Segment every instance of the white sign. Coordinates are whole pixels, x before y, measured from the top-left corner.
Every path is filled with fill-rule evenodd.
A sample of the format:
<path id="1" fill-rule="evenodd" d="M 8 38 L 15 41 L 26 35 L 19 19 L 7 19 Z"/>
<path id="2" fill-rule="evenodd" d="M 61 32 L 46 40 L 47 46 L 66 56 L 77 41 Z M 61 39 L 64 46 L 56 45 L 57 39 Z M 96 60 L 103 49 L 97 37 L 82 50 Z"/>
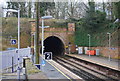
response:
<path id="1" fill-rule="evenodd" d="M 83 47 L 78 47 L 78 54 L 83 54 Z"/>
<path id="2" fill-rule="evenodd" d="M 45 57 L 45 60 L 52 60 L 52 52 L 46 52 L 44 53 Z"/>

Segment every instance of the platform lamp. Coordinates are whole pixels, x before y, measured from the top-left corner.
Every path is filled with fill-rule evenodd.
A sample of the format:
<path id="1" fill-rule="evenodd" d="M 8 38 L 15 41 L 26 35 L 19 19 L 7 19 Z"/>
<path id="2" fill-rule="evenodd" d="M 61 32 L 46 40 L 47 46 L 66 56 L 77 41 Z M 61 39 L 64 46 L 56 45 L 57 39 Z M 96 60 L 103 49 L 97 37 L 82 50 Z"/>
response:
<path id="1" fill-rule="evenodd" d="M 20 79 L 20 57 L 19 53 L 20 45 L 20 9 L 16 10 L 14 9 L 4 8 L 2 9 L 7 9 L 7 12 L 13 12 L 18 13 L 18 64 L 17 75 L 17 79 Z"/>
<path id="2" fill-rule="evenodd" d="M 91 40 L 91 36 L 92 35 L 88 34 L 89 40 L 89 58 L 90 56 L 90 50 Z"/>
<path id="3" fill-rule="evenodd" d="M 42 48 L 42 61 L 43 59 L 44 47 L 44 28 L 50 27 L 48 26 L 44 26 L 44 19 L 52 19 L 54 17 L 50 16 L 43 16 L 42 18 L 41 16 L 42 22 L 42 42 L 41 40 Z"/>
<path id="4" fill-rule="evenodd" d="M 108 42 L 109 46 L 109 51 L 111 47 L 111 33 L 107 32 L 107 33 L 109 36 Z M 108 59 L 110 62 L 111 57 L 109 53 Z"/>
<path id="5" fill-rule="evenodd" d="M 71 47 L 70 49 L 71 43 L 71 42 L 68 43 L 69 49 L 69 53 L 70 55 Z"/>

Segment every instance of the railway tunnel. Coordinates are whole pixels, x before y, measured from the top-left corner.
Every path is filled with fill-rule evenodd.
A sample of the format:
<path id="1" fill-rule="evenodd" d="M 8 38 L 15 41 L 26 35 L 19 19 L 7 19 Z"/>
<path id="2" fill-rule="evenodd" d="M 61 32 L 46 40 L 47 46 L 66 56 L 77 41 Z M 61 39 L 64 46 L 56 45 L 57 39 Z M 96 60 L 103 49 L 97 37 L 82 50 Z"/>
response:
<path id="1" fill-rule="evenodd" d="M 62 40 L 55 36 L 51 36 L 47 38 L 44 40 L 44 45 L 45 49 L 44 47 L 44 52 L 52 52 L 53 56 L 64 55 L 65 50 L 64 45 L 62 41 Z"/>

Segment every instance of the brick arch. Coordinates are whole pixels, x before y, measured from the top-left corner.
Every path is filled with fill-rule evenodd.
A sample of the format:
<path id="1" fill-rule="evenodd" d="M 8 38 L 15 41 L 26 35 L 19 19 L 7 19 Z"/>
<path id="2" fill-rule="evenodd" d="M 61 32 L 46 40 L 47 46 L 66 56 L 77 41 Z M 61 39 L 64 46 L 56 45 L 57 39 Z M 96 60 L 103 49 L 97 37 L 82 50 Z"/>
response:
<path id="1" fill-rule="evenodd" d="M 58 37 L 62 42 L 63 42 L 64 46 L 68 46 L 68 43 L 71 42 L 74 44 L 74 43 L 71 39 L 71 37 L 74 41 L 74 36 L 73 38 L 75 29 L 75 24 L 73 23 L 68 23 L 68 27 L 66 27 L 68 28 L 64 27 L 59 28 L 61 27 L 53 27 L 45 28 L 44 31 L 44 40 L 49 37 L 52 36 Z M 36 30 L 35 29 L 35 21 L 30 21 L 31 27 L 31 34 L 36 33 L 35 32 Z M 40 27 L 39 36 L 40 37 L 39 40 L 41 44 L 41 36 L 42 34 L 41 29 Z M 33 39 L 32 41 L 31 39 L 31 45 L 35 44 L 34 43 Z M 31 36 L 32 36 L 33 35 L 31 35 Z"/>
<path id="2" fill-rule="evenodd" d="M 66 44 L 64 40 L 66 40 L 59 35 L 57 34 L 53 34 L 55 35 L 51 35 L 48 37 L 53 36 L 58 37 L 63 43 L 65 47 Z"/>
<path id="3" fill-rule="evenodd" d="M 51 51 L 53 54 L 53 56 L 60 55 L 64 55 L 66 50 L 65 47 L 65 43 L 61 37 L 60 39 L 60 35 L 54 35 L 56 34 L 53 35 L 49 35 L 49 36 L 45 38 L 44 43 L 45 48 L 45 52 L 47 52 Z M 50 47 L 53 46 L 52 48 Z M 52 42 L 51 40 L 52 38 Z M 53 51 L 53 49 L 54 49 L 54 50 Z"/>
<path id="4" fill-rule="evenodd" d="M 58 37 L 63 43 L 65 47 L 66 44 L 67 38 L 61 35 L 63 34 L 59 33 L 48 33 L 47 37 L 46 35 L 44 39 L 44 40 L 49 37 L 52 36 Z M 46 33 L 45 32 L 45 34 L 46 34 Z"/>
<path id="5" fill-rule="evenodd" d="M 61 39 L 65 46 L 66 45 L 67 45 L 69 41 L 70 41 L 68 36 L 71 34 L 72 36 L 74 34 L 75 28 L 75 23 L 68 23 L 68 28 L 64 27 L 60 28 L 58 27 L 53 27 L 45 28 L 44 30 L 44 34 L 47 34 L 46 38 L 44 35 L 44 39 L 45 39 L 50 36 L 55 36 Z M 29 21 L 31 25 L 31 34 L 35 32 L 35 21 L 31 20 L 33 21 Z M 40 37 L 40 41 L 41 39 L 41 31 L 39 33 Z M 39 29 L 41 30 L 41 28 Z"/>

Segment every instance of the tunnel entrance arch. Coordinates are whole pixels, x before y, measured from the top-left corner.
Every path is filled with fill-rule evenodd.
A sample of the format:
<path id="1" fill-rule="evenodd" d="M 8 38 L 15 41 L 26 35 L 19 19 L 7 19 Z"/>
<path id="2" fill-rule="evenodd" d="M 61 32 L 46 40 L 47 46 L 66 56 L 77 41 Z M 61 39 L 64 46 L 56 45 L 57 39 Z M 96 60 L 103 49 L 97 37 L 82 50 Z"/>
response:
<path id="1" fill-rule="evenodd" d="M 65 48 L 63 41 L 59 38 L 55 36 L 51 36 L 47 37 L 44 41 L 44 52 L 52 52 L 53 54 L 53 56 L 64 55 L 65 50 L 64 46 Z"/>

